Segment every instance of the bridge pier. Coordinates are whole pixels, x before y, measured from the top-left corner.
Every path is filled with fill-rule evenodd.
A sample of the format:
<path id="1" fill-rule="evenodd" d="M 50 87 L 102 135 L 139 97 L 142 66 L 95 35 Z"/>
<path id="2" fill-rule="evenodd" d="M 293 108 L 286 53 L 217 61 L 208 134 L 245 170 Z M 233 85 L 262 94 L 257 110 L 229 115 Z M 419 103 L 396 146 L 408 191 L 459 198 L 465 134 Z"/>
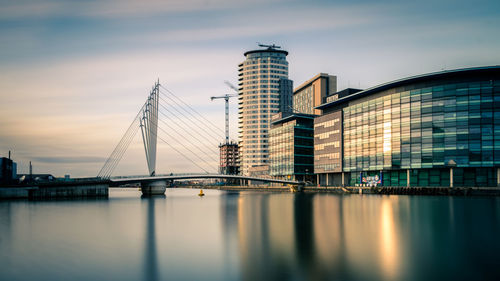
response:
<path id="1" fill-rule="evenodd" d="M 290 191 L 293 192 L 302 192 L 304 188 L 305 184 L 301 183 L 297 184 L 295 184 L 290 187 Z"/>
<path id="2" fill-rule="evenodd" d="M 144 196 L 163 195 L 165 194 L 165 192 L 167 184 L 166 180 L 156 180 L 158 181 L 145 182 L 141 182 L 141 189 L 142 193 Z"/>

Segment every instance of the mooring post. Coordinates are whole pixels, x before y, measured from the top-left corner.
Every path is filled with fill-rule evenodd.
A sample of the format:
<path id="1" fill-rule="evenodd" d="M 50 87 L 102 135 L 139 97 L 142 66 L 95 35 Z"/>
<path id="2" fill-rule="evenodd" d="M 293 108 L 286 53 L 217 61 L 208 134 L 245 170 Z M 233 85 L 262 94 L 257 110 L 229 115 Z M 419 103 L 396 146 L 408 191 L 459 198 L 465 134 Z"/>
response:
<path id="1" fill-rule="evenodd" d="M 410 169 L 407 169 L 407 187 L 410 187 Z"/>
<path id="2" fill-rule="evenodd" d="M 500 186 L 500 168 L 497 168 L 497 186 Z"/>
<path id="3" fill-rule="evenodd" d="M 453 169 L 454 168 L 450 167 L 450 188 L 453 188 Z"/>

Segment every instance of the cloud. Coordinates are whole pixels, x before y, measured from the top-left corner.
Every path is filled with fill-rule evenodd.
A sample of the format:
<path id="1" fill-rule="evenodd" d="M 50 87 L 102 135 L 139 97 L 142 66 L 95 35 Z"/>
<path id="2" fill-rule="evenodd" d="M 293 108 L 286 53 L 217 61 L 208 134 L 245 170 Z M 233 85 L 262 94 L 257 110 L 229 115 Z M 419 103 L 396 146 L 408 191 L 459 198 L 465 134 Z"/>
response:
<path id="1" fill-rule="evenodd" d="M 300 10 L 295 7 L 282 7 L 278 12 L 275 10 L 262 10 L 258 9 L 250 10 L 243 14 L 230 14 L 222 16 L 218 21 L 207 26 L 197 25 L 193 27 L 188 25 L 184 28 L 161 30 L 157 30 L 153 33 L 139 34 L 133 40 L 151 40 L 180 42 L 216 41 L 226 39 L 262 37 L 273 35 L 298 34 L 309 31 L 313 31 L 332 30 L 366 24 L 374 20 L 371 14 L 379 8 L 375 5 L 367 5 L 369 6 L 351 7 L 347 8 L 339 7 L 335 9 L 331 7 L 302 7 Z M 355 13 L 363 15 L 358 17 L 353 16 Z"/>
<path id="2" fill-rule="evenodd" d="M 209 11 L 232 9 L 241 9 L 248 6 L 260 5 L 261 3 L 283 2 L 278 0 L 255 0 L 251 1 L 239 0 L 167 0 L 169 1 L 157 0 L 142 1 L 138 0 L 111 0 L 77 1 L 53 0 L 21 0 L 19 1 L 1 1 L 0 19 L 37 18 L 47 18 L 65 16 L 73 16 L 103 18 L 141 17 L 145 17 L 154 15 L 184 12 Z"/>
<path id="3" fill-rule="evenodd" d="M 209 96 L 228 91 L 221 77 L 232 76 L 236 69 L 236 62 L 225 61 L 226 56 L 224 50 L 219 53 L 212 53 L 208 60 L 203 53 L 186 50 L 176 52 L 124 53 L 106 54 L 79 58 L 61 59 L 51 62 L 50 66 L 43 64 L 18 65 L 14 67 L 0 65 L 0 151 L 13 150 L 16 161 L 24 164 L 33 161 L 38 171 L 50 172 L 56 175 L 70 174 L 74 176 L 95 176 L 106 158 L 117 144 L 149 93 L 154 80 L 159 76 L 166 87 L 220 128 L 224 128 L 223 103 L 210 102 Z M 159 140 L 158 166 L 165 170 L 158 171 L 188 172 L 200 170 L 170 147 Z M 145 173 L 144 150 L 139 133 L 114 174 L 136 174 Z M 174 137 L 181 140 L 194 139 L 178 126 L 172 126 L 178 133 L 160 123 L 162 127 Z M 198 158 L 160 130 L 160 137 L 191 158 Z M 213 147 L 213 158 L 217 159 L 217 141 L 207 138 L 204 146 Z M 170 119 L 160 116 L 165 122 L 177 122 L 180 116 L 172 116 L 162 108 L 163 112 L 170 115 Z M 223 71 L 214 70 L 212 66 L 218 63 Z M 195 153 L 200 153 L 189 142 L 185 141 Z M 202 155 L 213 167 L 218 164 Z M 174 113 L 172 106 L 167 107 Z M 73 155 L 82 155 L 79 159 Z M 22 83 L 28 79 L 30 83 Z M 232 120 L 237 120 L 233 114 Z M 205 139 L 195 134 L 201 140 Z"/>
<path id="4" fill-rule="evenodd" d="M 209 96 L 222 95 L 231 90 L 222 83 L 225 79 L 237 84 L 237 64 L 243 61 L 243 52 L 255 47 L 255 41 L 267 41 L 281 45 L 289 51 L 290 77 L 298 85 L 320 71 L 338 75 L 340 86 L 369 87 L 394 79 L 441 69 L 482 64 L 499 64 L 498 10 L 471 2 L 464 7 L 441 2 L 426 6 L 421 3 L 354 1 L 307 1 L 205 1 L 121 1 L 109 0 L 95 1 L 27 0 L 21 1 L 2 1 L 0 13 L 0 124 L 0 151 L 13 150 L 17 158 L 25 162 L 36 158 L 37 168 L 56 174 L 95 175 L 100 167 L 98 163 L 68 161 L 76 157 L 107 157 L 119 140 L 143 103 L 154 81 L 159 77 L 160 82 L 218 126 L 224 128 L 224 104 L 220 101 L 210 102 Z M 147 173 L 142 142 L 138 134 L 115 173 L 130 174 Z M 158 163 L 159 172 L 189 172 L 196 168 L 171 148 L 161 143 Z M 231 101 L 231 136 L 236 139 L 237 125 L 237 103 Z M 173 140 L 161 135 L 175 147 L 189 154 Z M 172 132 L 178 139 L 189 138 L 186 134 L 179 136 Z"/>
<path id="5" fill-rule="evenodd" d="M 35 161 L 43 163 L 59 164 L 76 163 L 101 163 L 103 162 L 107 159 L 103 157 L 81 156 L 65 156 L 61 157 L 33 157 L 33 161 Z"/>

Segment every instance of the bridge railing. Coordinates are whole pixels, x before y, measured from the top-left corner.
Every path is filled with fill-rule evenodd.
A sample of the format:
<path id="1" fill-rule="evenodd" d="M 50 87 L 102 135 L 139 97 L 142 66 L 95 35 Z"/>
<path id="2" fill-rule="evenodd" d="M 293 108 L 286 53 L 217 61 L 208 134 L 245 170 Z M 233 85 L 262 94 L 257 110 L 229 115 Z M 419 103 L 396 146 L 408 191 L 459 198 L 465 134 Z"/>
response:
<path id="1" fill-rule="evenodd" d="M 199 173 L 172 173 L 168 174 L 157 174 L 153 177 L 158 177 L 177 176 L 186 176 L 199 175 Z M 151 177 L 148 175 L 142 174 L 144 175 L 137 175 L 119 176 L 115 176 L 109 178 L 111 179 L 121 179 L 136 178 L 140 178 Z M 218 174 L 206 174 L 209 175 L 220 175 Z"/>

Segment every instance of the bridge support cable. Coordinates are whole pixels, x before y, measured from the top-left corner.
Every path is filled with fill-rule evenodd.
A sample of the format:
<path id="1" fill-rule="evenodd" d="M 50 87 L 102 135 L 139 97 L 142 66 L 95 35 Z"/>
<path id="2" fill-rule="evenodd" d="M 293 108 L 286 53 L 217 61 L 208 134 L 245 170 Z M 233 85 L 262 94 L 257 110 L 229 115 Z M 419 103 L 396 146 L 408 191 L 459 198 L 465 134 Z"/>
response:
<path id="1" fill-rule="evenodd" d="M 178 140 L 164 130 L 160 127 L 158 128 L 169 137 L 174 140 L 180 145 L 190 152 L 197 158 L 201 161 L 208 165 L 209 167 L 213 168 L 212 164 L 209 163 L 204 159 L 197 154 L 192 150 L 186 146 L 183 142 Z M 217 170 L 217 168 L 214 169 Z"/>
<path id="2" fill-rule="evenodd" d="M 217 157 L 217 155 L 210 154 L 205 150 L 204 150 L 198 146 L 190 140 L 184 136 L 166 122 L 161 119 L 157 119 L 171 130 L 175 132 L 179 137 L 183 138 L 183 141 L 185 141 L 190 145 L 195 148 L 200 152 L 205 155 L 211 160 L 217 162 L 219 161 Z M 183 128 L 184 131 L 194 138 L 202 145 L 202 141 L 197 138 L 193 136 L 187 131 Z M 177 123 L 173 122 L 171 122 L 175 124 Z M 208 147 L 207 145 L 208 149 L 211 149 Z M 164 113 L 159 112 L 162 114 Z"/>
<path id="3" fill-rule="evenodd" d="M 158 126 L 158 120 L 154 120 L 151 124 L 156 126 L 156 128 L 163 132 L 163 133 L 176 142 L 188 151 L 202 162 L 203 162 L 211 168 L 217 171 L 218 169 L 217 165 L 215 166 L 214 166 L 206 161 L 206 160 L 202 158 L 196 153 L 185 145 L 182 141 L 180 141 Z M 199 165 L 192 159 L 186 155 L 182 153 L 168 142 L 166 141 L 157 134 L 156 130 L 153 134 L 154 138 L 158 138 L 164 142 L 180 154 L 189 161 L 197 166 L 207 173 L 210 173 L 205 169 L 203 168 Z M 178 132 L 175 133 L 179 134 Z"/>
<path id="4" fill-rule="evenodd" d="M 172 96 L 178 100 L 182 103 L 193 112 L 202 119 L 204 120 L 214 128 L 211 128 L 219 131 L 222 133 L 224 133 L 224 131 L 222 130 L 217 126 L 211 122 L 202 115 L 188 104 L 178 97 L 171 91 L 162 85 L 159 86 Z M 194 116 L 194 115 L 190 113 L 193 117 L 194 117 L 199 120 L 199 119 Z M 164 95 L 166 94 L 162 92 Z M 187 112 L 189 113 L 190 112 L 186 111 Z"/>
<path id="5" fill-rule="evenodd" d="M 159 82 L 156 82 L 145 104 L 141 108 L 124 135 L 109 157 L 108 158 L 98 174 L 98 177 L 105 178 L 109 178 L 120 161 L 137 133 L 138 129 L 141 128 L 141 133 L 142 133 L 149 173 L 150 175 L 154 175 L 156 163 L 156 138 L 152 137 L 153 133 L 156 137 L 156 127 L 157 122 L 153 119 L 158 117 L 157 111 L 158 107 L 158 96 Z"/>
<path id="6" fill-rule="evenodd" d="M 214 132 L 214 129 L 208 126 L 206 122 L 200 121 L 195 119 L 188 116 L 184 113 L 177 109 L 178 106 L 185 111 L 186 111 L 186 109 L 180 105 L 175 100 L 168 96 L 164 94 L 162 95 L 167 98 L 176 105 L 177 105 L 177 107 L 174 106 L 170 103 L 160 96 L 160 98 L 165 104 L 170 105 L 170 107 L 183 117 L 188 120 L 197 127 L 201 130 L 208 136 L 220 142 L 220 140 L 224 138 Z"/>
<path id="7" fill-rule="evenodd" d="M 105 178 L 109 178 L 111 174 L 123 155 L 126 150 L 130 144 L 137 132 L 139 127 L 140 118 L 142 114 L 143 106 L 138 113 L 119 142 L 114 149 L 99 172 L 97 177 Z"/>
<path id="8" fill-rule="evenodd" d="M 199 127 L 199 124 L 195 123 L 197 122 L 190 119 L 186 119 L 197 126 L 198 128 L 196 128 L 182 118 L 175 118 L 180 122 L 172 122 L 174 123 L 178 125 L 180 125 L 177 123 L 182 123 L 185 127 L 185 129 L 195 133 L 200 137 L 206 141 L 213 141 L 214 143 L 214 148 L 218 146 L 218 144 L 220 141 L 219 139 L 212 136 L 213 135 L 206 134 L 206 131 L 200 132 Z M 160 113 L 164 115 L 164 116 L 167 115 L 163 112 L 167 112 L 172 117 L 168 118 L 173 121 L 173 118 L 178 116 L 173 112 L 167 108 L 167 107 L 160 103 L 160 107 L 161 109 Z M 175 109 L 171 104 L 170 107 Z M 163 98 L 160 97 L 161 100 L 164 101 Z"/>
<path id="9" fill-rule="evenodd" d="M 209 174 L 209 171 L 208 171 L 191 159 L 177 149 L 169 143 L 162 138 L 158 136 L 158 138 L 166 144 L 175 151 L 181 155 L 196 166 L 201 169 L 206 173 Z"/>
<path id="10" fill-rule="evenodd" d="M 172 149 L 199 168 L 208 174 L 209 171 L 200 165 L 202 162 L 211 168 L 215 168 L 212 165 L 188 147 L 181 141 L 175 138 L 165 130 L 158 126 L 158 120 L 160 120 L 178 135 L 183 136 L 179 132 L 170 126 L 164 121 L 159 118 L 159 108 L 162 107 L 174 116 L 178 116 L 170 111 L 160 103 L 160 100 L 166 101 L 160 95 L 160 86 L 166 90 L 177 99 L 199 115 L 208 122 L 207 120 L 191 107 L 165 88 L 160 85 L 158 80 L 153 87 L 149 95 L 147 100 L 141 108 L 123 136 L 110 155 L 99 172 L 98 177 L 105 178 L 109 178 L 120 161 L 136 135 L 140 128 L 145 151 L 149 174 L 151 176 L 155 176 L 156 170 L 157 139 L 160 139 Z M 206 140 L 208 136 L 218 142 L 220 141 L 209 133 L 215 130 L 197 118 L 193 121 L 171 104 L 167 103 L 181 115 L 190 121 L 206 133 L 202 134 L 197 130 L 193 130 L 181 117 L 179 120 L 190 129 L 196 132 L 201 136 L 201 140 Z M 160 130 L 187 150 L 201 161 L 195 161 L 158 135 L 158 128 Z M 197 146 L 190 141 L 188 142 L 217 163 L 218 160 L 206 152 L 212 149 L 204 143 L 206 151 L 204 151 L 198 146 Z M 187 129 L 175 122 L 173 122 L 201 144 L 204 144 L 199 138 L 193 136 Z M 189 113 L 185 108 L 165 94 L 163 95 L 170 99 L 179 107 L 183 110 Z M 200 127 L 200 122 L 208 128 L 209 132 Z M 160 111 L 161 114 L 168 118 L 169 117 Z M 210 123 L 215 128 L 219 130 L 216 126 Z M 191 112 L 190 116 L 195 116 Z M 213 170 L 217 171 L 217 167 Z"/>
<path id="11" fill-rule="evenodd" d="M 186 123 L 181 119 L 178 119 L 182 122 L 175 122 L 174 117 L 170 117 L 161 110 L 160 109 L 159 113 L 174 124 L 179 128 L 185 132 L 187 134 L 196 140 L 208 150 L 212 150 L 214 152 L 218 153 L 217 147 L 218 143 L 218 141 L 213 143 L 215 144 L 210 143 L 211 147 L 204 142 L 208 141 L 206 135 L 204 135 L 197 130 L 193 129 L 190 125 Z M 163 110 L 175 116 L 173 113 L 161 104 L 160 105 Z M 198 137 L 193 134 L 192 132 L 195 132 L 198 136 Z M 186 126 L 184 126 L 180 125 L 179 123 L 181 123 Z"/>
<path id="12" fill-rule="evenodd" d="M 133 133 L 129 135 L 127 139 L 125 140 L 123 145 L 118 152 L 116 156 L 106 172 L 104 176 L 105 178 L 109 178 L 116 167 L 121 160 L 124 154 L 137 133 L 138 129 L 138 125 L 137 123 L 134 127 Z"/>
<path id="13" fill-rule="evenodd" d="M 197 163 L 192 159 L 180 151 L 164 139 L 155 132 L 155 137 L 159 139 L 169 146 L 171 148 L 182 156 L 189 161 L 199 168 L 203 170 L 205 173 L 209 174 L 210 172 L 205 169 Z M 173 140 L 175 140 L 182 145 L 182 146 L 195 155 L 196 155 L 193 151 L 189 150 L 190 149 L 186 147 L 180 142 L 175 139 Z M 160 130 L 164 132 L 167 136 L 172 137 L 167 133 L 160 127 L 158 127 Z M 213 168 L 212 166 L 202 159 L 202 161 L 209 165 L 212 169 Z"/>
<path id="14" fill-rule="evenodd" d="M 161 96 L 160 97 L 160 98 L 163 103 L 164 104 L 160 104 L 162 108 L 169 112 L 170 113 L 174 116 L 183 117 L 178 120 L 182 122 L 187 126 L 189 126 L 190 129 L 199 133 L 198 131 L 202 131 L 205 135 L 204 138 L 209 137 L 215 141 L 220 143 L 221 136 L 217 135 L 212 128 L 209 127 L 205 124 L 199 121 L 188 116 L 182 112 L 178 109 L 179 105 L 174 106 L 174 104 L 170 103 Z M 175 110 L 176 113 L 174 113 L 168 109 L 165 105 L 168 105 L 171 109 Z M 193 126 L 189 125 L 185 121 L 185 120 L 189 121 Z M 194 126 L 198 129 L 194 129 L 193 127 Z M 173 101 L 172 98 L 171 101 Z"/>

